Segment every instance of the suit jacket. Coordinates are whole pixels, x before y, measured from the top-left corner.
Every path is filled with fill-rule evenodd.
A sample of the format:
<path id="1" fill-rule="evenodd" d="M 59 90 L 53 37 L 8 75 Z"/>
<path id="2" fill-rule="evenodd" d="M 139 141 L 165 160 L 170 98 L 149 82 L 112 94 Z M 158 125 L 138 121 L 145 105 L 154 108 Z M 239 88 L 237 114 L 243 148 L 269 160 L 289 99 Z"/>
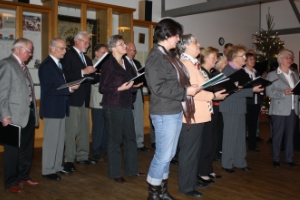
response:
<path id="1" fill-rule="evenodd" d="M 141 64 L 138 60 L 134 59 L 133 60 L 133 61 L 138 70 L 142 68 Z M 142 95 L 143 102 L 144 102 L 143 91 L 143 87 L 139 87 L 138 90 L 140 90 Z M 133 102 L 135 102 L 136 98 L 136 94 L 138 93 L 134 93 L 133 96 Z M 141 78 L 143 80 L 143 83 L 147 82 L 145 81 L 145 77 L 144 75 L 141 77 L 139 77 L 139 79 Z M 137 73 L 135 72 L 134 73 L 136 77 L 137 75 Z M 134 71 L 133 68 L 131 69 Z"/>
<path id="2" fill-rule="evenodd" d="M 11 54 L 10 56 L 0 61 L 0 120 L 7 117 L 11 117 L 13 123 L 25 127 L 28 122 L 30 111 L 30 101 L 29 97 L 31 92 L 30 85 L 33 89 L 33 82 L 27 67 L 26 68 L 30 80 L 28 80 L 17 59 Z M 35 112 L 35 126 L 38 126 L 38 120 L 37 115 L 36 102 L 33 94 L 33 101 Z"/>
<path id="3" fill-rule="evenodd" d="M 69 82 L 77 80 L 82 78 L 82 74 L 81 70 L 85 68 L 86 68 L 86 66 L 82 61 L 79 55 L 75 49 L 71 47 L 71 49 L 67 51 L 64 57 L 61 61 L 61 62 L 63 66 L 63 72 L 65 76 L 66 80 L 66 82 Z M 85 107 L 89 107 L 91 83 L 95 83 L 99 82 L 99 75 L 94 74 L 84 75 L 85 78 L 87 76 L 95 78 L 93 82 L 87 81 L 82 83 L 78 89 L 71 94 L 69 99 L 70 103 L 70 106 L 79 107 L 83 106 L 83 103 L 85 103 Z M 91 59 L 84 55 L 86 62 L 87 66 L 92 66 L 92 62 Z"/>
<path id="4" fill-rule="evenodd" d="M 280 74 L 277 73 L 277 70 L 271 71 L 273 72 L 268 73 L 267 80 L 272 81 L 274 81 L 271 85 L 266 88 L 266 95 L 270 97 L 271 99 L 271 103 L 269 109 L 269 115 L 275 115 L 286 116 L 290 115 L 292 107 L 292 104 L 294 104 L 294 109 L 297 116 L 299 112 L 298 109 L 298 100 L 299 96 L 298 95 L 294 95 L 294 102 L 292 102 L 292 95 L 285 95 L 284 92 L 285 89 L 290 87 L 287 80 L 282 73 Z M 295 85 L 299 80 L 299 77 L 293 71 L 291 74 L 293 80 Z"/>
<path id="5" fill-rule="evenodd" d="M 246 106 L 246 97 L 252 97 L 253 95 L 253 89 L 251 88 L 245 88 L 226 97 L 220 104 L 220 112 L 225 113 L 242 114 L 246 114 L 247 111 Z M 229 64 L 227 65 L 226 65 L 222 72 L 223 73 L 227 76 L 231 75 L 232 74 L 238 70 L 233 69 Z"/>
<path id="6" fill-rule="evenodd" d="M 65 79 L 62 71 L 57 65 L 53 59 L 49 55 L 41 64 L 38 73 L 40 81 L 41 90 L 40 109 L 40 117 L 51 118 L 63 118 L 67 115 L 69 115 L 69 103 L 68 96 L 71 94 L 68 87 L 60 90 L 57 90 L 58 87 L 65 83 Z"/>

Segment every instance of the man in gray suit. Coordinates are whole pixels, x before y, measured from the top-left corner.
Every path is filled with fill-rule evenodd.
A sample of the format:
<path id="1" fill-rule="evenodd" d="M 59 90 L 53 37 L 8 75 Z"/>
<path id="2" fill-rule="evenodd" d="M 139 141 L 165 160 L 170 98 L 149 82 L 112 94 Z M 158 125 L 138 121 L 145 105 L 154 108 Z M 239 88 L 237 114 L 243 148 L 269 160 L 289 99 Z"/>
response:
<path id="1" fill-rule="evenodd" d="M 18 184 L 36 185 L 40 182 L 32 180 L 29 176 L 32 161 L 32 157 L 34 145 L 34 128 L 38 125 L 38 121 L 36 109 L 36 104 L 33 87 L 33 83 L 28 69 L 24 63 L 32 56 L 33 50 L 33 44 L 30 40 L 23 38 L 19 38 L 13 43 L 12 50 L 12 54 L 8 57 L 0 61 L 0 118 L 4 127 L 11 123 L 19 125 L 22 127 L 21 132 L 22 138 L 21 136 L 20 148 L 4 144 L 4 150 L 3 161 L 5 188 L 14 193 L 18 193 L 22 192 L 22 188 L 20 188 Z"/>
<path id="2" fill-rule="evenodd" d="M 273 71 L 268 74 L 267 79 L 274 83 L 266 88 L 266 94 L 271 98 L 271 102 L 269 110 L 269 115 L 271 116 L 272 124 L 272 130 L 273 162 L 273 166 L 277 168 L 280 167 L 280 162 L 281 143 L 284 135 L 284 163 L 292 167 L 297 168 L 298 166 L 293 161 L 294 151 L 293 153 L 294 135 L 296 126 L 298 118 L 297 117 L 299 112 L 298 103 L 299 96 L 293 94 L 292 90 L 295 86 L 299 79 L 298 75 L 289 69 L 293 61 L 293 53 L 290 51 L 285 49 L 280 51 L 277 58 L 279 65 L 277 69 Z"/>
<path id="3" fill-rule="evenodd" d="M 140 85 L 137 91 L 133 96 L 134 103 L 133 104 L 133 111 L 134 121 L 136 136 L 137 148 L 141 151 L 150 151 L 151 149 L 144 146 L 144 117 L 143 113 L 144 105 L 143 100 L 142 83 L 140 83 Z M 142 67 L 139 61 L 138 61 L 134 59 L 136 54 L 137 53 L 135 44 L 132 42 L 128 42 L 127 45 L 127 51 L 126 58 L 129 62 L 130 63 L 135 75 L 138 75 L 138 70 Z"/>

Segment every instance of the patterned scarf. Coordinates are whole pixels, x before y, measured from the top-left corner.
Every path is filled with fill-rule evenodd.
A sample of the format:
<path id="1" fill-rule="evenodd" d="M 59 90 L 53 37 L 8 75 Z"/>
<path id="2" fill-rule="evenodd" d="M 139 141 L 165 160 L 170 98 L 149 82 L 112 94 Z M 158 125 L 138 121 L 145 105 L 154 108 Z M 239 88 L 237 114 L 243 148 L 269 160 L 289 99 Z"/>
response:
<path id="1" fill-rule="evenodd" d="M 173 66 L 176 69 L 178 82 L 179 83 L 181 87 L 186 88 L 190 86 L 191 86 L 189 79 L 189 74 L 187 70 L 183 64 L 181 63 L 179 59 L 175 57 L 173 58 L 171 57 L 167 51 L 163 47 L 158 45 L 158 50 L 159 50 L 166 56 L 169 61 Z M 194 115 L 195 111 L 195 107 L 193 97 L 187 95 L 185 101 L 181 102 L 183 109 L 183 113 L 188 125 L 188 130 L 190 127 L 192 118 L 195 121 Z"/>
<path id="2" fill-rule="evenodd" d="M 180 59 L 183 59 L 191 61 L 195 67 L 196 68 L 199 70 L 200 74 L 205 80 L 205 81 L 209 80 L 209 78 L 205 71 L 204 71 L 201 69 L 199 61 L 195 58 L 194 58 L 187 54 L 183 53 L 182 53 L 180 57 Z M 208 109 L 211 114 L 213 114 L 213 110 L 212 101 L 211 101 L 206 102 L 208 103 Z"/>

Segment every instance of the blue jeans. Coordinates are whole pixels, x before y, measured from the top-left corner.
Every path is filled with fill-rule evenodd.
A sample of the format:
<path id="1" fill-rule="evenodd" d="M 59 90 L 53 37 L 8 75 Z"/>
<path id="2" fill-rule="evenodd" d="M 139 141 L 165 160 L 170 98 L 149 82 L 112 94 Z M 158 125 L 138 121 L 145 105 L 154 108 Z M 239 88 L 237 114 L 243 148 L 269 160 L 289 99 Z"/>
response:
<path id="1" fill-rule="evenodd" d="M 155 115 L 151 114 L 150 116 L 155 130 L 155 136 L 156 148 L 153 160 L 151 162 L 147 178 L 147 182 L 152 185 L 160 185 L 162 181 L 168 178 L 170 162 L 174 156 L 176 152 L 179 137 L 182 125 L 182 112 L 177 114 L 167 115 Z"/>

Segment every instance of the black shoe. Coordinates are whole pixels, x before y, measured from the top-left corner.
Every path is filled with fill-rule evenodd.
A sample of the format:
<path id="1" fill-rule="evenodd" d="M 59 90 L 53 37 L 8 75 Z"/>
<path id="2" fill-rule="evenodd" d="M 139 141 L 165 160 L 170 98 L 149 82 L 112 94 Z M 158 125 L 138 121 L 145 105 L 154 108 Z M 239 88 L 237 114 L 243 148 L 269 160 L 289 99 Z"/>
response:
<path id="1" fill-rule="evenodd" d="M 174 158 L 169 162 L 175 165 L 178 165 L 178 160 L 175 158 Z"/>
<path id="2" fill-rule="evenodd" d="M 185 193 L 181 193 L 181 194 L 191 197 L 195 198 L 199 198 L 203 196 L 203 194 L 195 190 Z"/>
<path id="3" fill-rule="evenodd" d="M 256 141 L 259 142 L 264 142 L 264 139 L 260 138 L 261 137 L 256 137 Z"/>
<path id="4" fill-rule="evenodd" d="M 273 165 L 275 168 L 279 168 L 280 167 L 280 163 L 275 161 L 273 161 Z"/>
<path id="5" fill-rule="evenodd" d="M 97 162 L 98 161 L 88 158 L 87 160 L 83 160 L 75 162 L 78 164 L 96 164 Z"/>
<path id="6" fill-rule="evenodd" d="M 242 168 L 238 168 L 236 169 L 240 169 L 247 172 L 251 172 L 252 170 L 252 169 L 248 167 L 244 167 Z"/>
<path id="7" fill-rule="evenodd" d="M 72 172 L 73 171 L 69 171 L 64 169 L 55 173 L 58 174 L 71 174 Z"/>
<path id="8" fill-rule="evenodd" d="M 64 170 L 67 171 L 73 171 L 71 172 L 76 171 L 76 167 L 75 169 L 74 163 L 70 162 L 66 162 L 64 165 Z"/>
<path id="9" fill-rule="evenodd" d="M 222 167 L 223 170 L 227 172 L 232 174 L 235 173 L 235 170 L 233 169 L 224 168 Z"/>
<path id="10" fill-rule="evenodd" d="M 220 175 L 215 174 L 215 175 L 210 174 L 208 175 L 210 178 L 214 178 L 217 179 L 223 177 Z"/>
<path id="11" fill-rule="evenodd" d="M 199 182 L 194 186 L 197 188 L 201 188 L 199 189 L 203 188 L 207 188 L 209 184 L 205 183 L 201 183 Z"/>
<path id="12" fill-rule="evenodd" d="M 151 149 L 144 146 L 140 148 L 137 148 L 138 150 L 146 152 L 151 151 Z"/>
<path id="13" fill-rule="evenodd" d="M 261 151 L 257 148 L 253 149 L 249 149 L 249 151 L 258 152 L 259 152 Z"/>
<path id="14" fill-rule="evenodd" d="M 46 178 L 50 180 L 59 180 L 62 178 L 56 174 L 49 174 L 47 175 L 42 175 L 43 178 Z"/>
<path id="15" fill-rule="evenodd" d="M 209 180 L 203 179 L 199 174 L 198 176 L 198 180 L 202 181 L 201 182 L 209 184 L 213 183 L 215 182 L 211 179 L 207 179 Z"/>
<path id="16" fill-rule="evenodd" d="M 156 143 L 152 143 L 151 145 L 153 149 L 156 149 Z"/>
<path id="17" fill-rule="evenodd" d="M 105 160 L 99 155 L 94 155 L 93 154 L 92 159 L 99 162 L 103 162 Z"/>
<path id="18" fill-rule="evenodd" d="M 294 168 L 298 168 L 298 165 L 293 162 L 288 162 L 290 163 L 284 162 L 284 165 L 289 165 L 289 166 Z"/>

